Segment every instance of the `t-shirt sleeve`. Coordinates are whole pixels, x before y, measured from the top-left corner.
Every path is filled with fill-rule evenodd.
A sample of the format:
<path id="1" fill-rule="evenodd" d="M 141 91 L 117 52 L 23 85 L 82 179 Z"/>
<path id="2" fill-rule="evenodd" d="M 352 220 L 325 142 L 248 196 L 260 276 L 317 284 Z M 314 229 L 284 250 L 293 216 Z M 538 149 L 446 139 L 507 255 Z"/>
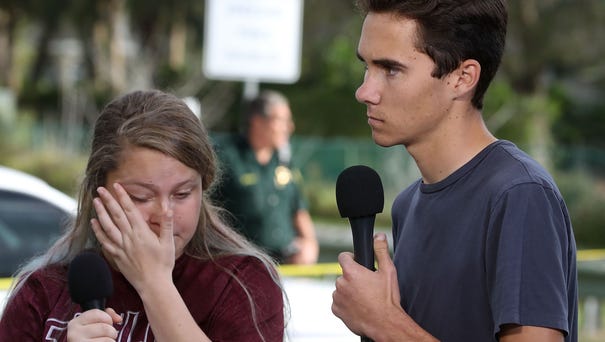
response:
<path id="1" fill-rule="evenodd" d="M 502 324 L 513 324 L 546 327 L 560 330 L 565 333 L 569 332 L 568 315 L 573 314 L 568 311 L 568 286 L 574 271 L 572 266 L 575 256 L 570 250 L 574 250 L 575 246 L 570 246 L 570 229 L 565 208 L 560 198 L 554 190 L 536 183 L 527 183 L 514 186 L 500 196 L 490 217 L 486 251 L 486 269 L 488 288 L 494 320 L 494 334 L 498 333 Z"/>
<path id="2" fill-rule="evenodd" d="M 49 306 L 46 298 L 43 294 L 42 284 L 36 279 L 30 276 L 19 290 L 10 300 L 4 310 L 0 319 L 0 341 L 38 341 L 42 340 L 44 330 L 45 318 L 42 312 Z"/>
<path id="3" fill-rule="evenodd" d="M 237 279 L 232 277 L 228 283 L 219 300 L 221 310 L 216 311 L 211 319 L 211 323 L 208 334 L 212 341 L 283 341 L 284 329 L 283 293 L 280 287 L 272 279 L 269 272 L 259 260 L 251 257 L 244 259 L 233 272 Z"/>

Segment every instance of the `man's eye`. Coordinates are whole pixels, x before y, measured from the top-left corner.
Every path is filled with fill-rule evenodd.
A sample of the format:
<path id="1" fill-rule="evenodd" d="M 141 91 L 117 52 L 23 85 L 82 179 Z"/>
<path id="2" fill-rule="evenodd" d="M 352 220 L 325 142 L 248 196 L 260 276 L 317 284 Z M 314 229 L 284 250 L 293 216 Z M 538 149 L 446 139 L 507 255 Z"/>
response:
<path id="1" fill-rule="evenodd" d="M 387 67 L 386 72 L 388 76 L 393 76 L 398 75 L 396 74 L 400 71 L 398 69 L 392 68 L 388 68 Z"/>

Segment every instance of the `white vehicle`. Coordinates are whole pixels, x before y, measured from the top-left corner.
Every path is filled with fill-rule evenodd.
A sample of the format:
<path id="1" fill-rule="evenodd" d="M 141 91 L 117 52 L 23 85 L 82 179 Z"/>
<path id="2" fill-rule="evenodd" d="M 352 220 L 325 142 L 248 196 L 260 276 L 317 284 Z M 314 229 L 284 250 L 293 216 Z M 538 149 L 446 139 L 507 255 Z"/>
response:
<path id="1" fill-rule="evenodd" d="M 0 279 L 0 312 L 3 307 L 10 279 L 19 266 L 33 256 L 46 250 L 50 245 L 61 233 L 63 226 L 76 214 L 77 202 L 73 198 L 54 188 L 41 179 L 17 170 L 0 166 Z"/>

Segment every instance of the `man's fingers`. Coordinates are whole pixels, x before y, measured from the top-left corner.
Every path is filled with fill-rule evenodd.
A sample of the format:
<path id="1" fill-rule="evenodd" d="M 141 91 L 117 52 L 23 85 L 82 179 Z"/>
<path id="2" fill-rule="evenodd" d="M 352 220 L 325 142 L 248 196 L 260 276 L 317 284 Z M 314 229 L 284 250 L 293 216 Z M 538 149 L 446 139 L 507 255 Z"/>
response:
<path id="1" fill-rule="evenodd" d="M 366 268 L 357 262 L 356 262 L 354 258 L 354 254 L 350 252 L 341 252 L 338 256 L 338 261 L 341 267 L 342 271 L 342 277 L 347 279 L 356 278 L 360 272 L 373 272 Z"/>
<path id="2" fill-rule="evenodd" d="M 399 305 L 400 301 L 400 297 L 399 288 L 396 270 L 389 252 L 387 239 L 385 233 L 376 233 L 374 240 L 374 246 L 375 254 L 378 265 L 378 272 L 386 276 L 389 282 L 390 292 L 390 299 L 394 305 Z"/>
<path id="3" fill-rule="evenodd" d="M 353 253 L 349 252 L 340 252 L 338 256 L 338 261 L 342 269 L 348 268 L 348 265 L 351 265 L 351 263 L 355 263 Z"/>
<path id="4" fill-rule="evenodd" d="M 386 236 L 384 233 L 377 233 L 374 237 L 374 251 L 377 263 L 379 267 L 387 267 L 393 265 L 392 260 L 389 253 L 388 244 Z"/>

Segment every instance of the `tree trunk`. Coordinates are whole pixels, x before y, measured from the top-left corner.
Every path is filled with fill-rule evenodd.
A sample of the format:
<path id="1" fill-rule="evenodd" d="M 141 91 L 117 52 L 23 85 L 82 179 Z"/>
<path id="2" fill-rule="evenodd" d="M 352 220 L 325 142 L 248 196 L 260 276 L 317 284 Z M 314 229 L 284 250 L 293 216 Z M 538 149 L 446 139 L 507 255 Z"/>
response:
<path id="1" fill-rule="evenodd" d="M 6 87 L 13 88 L 11 87 L 12 53 L 12 39 L 13 29 L 11 13 L 0 9 L 0 87 Z"/>
<path id="2" fill-rule="evenodd" d="M 128 88 L 126 83 L 127 75 L 127 40 L 129 30 L 127 16 L 125 12 L 125 0 L 112 0 L 109 5 L 109 24 L 111 29 L 110 48 L 110 70 L 109 68 L 111 88 L 115 93 L 122 93 Z"/>
<path id="3" fill-rule="evenodd" d="M 169 63 L 170 67 L 174 70 L 179 70 L 183 68 L 185 64 L 186 55 L 186 51 L 187 29 L 186 24 L 184 20 L 184 16 L 179 13 L 175 17 L 173 24 L 171 25 L 170 38 Z"/>

